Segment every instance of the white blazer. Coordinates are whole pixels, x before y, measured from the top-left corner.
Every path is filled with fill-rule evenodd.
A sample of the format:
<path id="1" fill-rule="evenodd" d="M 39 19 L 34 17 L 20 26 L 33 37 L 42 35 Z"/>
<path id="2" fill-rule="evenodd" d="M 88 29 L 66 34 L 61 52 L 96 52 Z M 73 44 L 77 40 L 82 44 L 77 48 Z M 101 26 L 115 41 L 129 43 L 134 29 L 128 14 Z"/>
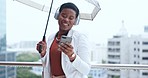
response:
<path id="1" fill-rule="evenodd" d="M 66 76 L 66 78 L 88 78 L 87 76 L 89 73 L 91 68 L 90 63 L 90 44 L 88 40 L 87 36 L 81 33 L 80 33 L 77 31 L 71 29 L 68 34 L 67 36 L 73 37 L 72 38 L 72 43 L 71 43 L 74 48 L 74 53 L 75 51 L 76 56 L 75 60 L 72 62 L 71 63 L 67 55 L 65 55 L 62 51 L 62 60 L 61 58 L 62 63 L 61 61 L 62 65 L 61 63 L 64 72 Z M 54 34 L 50 36 L 47 42 L 47 46 L 46 55 L 42 58 L 41 58 L 43 66 L 44 76 L 44 78 L 50 78 L 50 65 L 49 54 L 50 50 L 49 52 L 50 49 L 49 49 L 53 41 L 56 34 Z"/>

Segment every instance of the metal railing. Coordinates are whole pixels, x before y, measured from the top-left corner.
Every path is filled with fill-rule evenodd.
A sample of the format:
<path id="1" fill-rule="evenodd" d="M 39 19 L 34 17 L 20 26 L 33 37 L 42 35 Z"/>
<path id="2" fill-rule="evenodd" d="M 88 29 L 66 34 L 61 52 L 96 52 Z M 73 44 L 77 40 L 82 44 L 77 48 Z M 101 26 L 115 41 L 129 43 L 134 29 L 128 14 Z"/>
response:
<path id="1" fill-rule="evenodd" d="M 122 69 L 120 70 L 125 69 L 130 70 L 131 69 L 132 70 L 136 69 L 135 70 L 139 69 L 137 70 L 148 70 L 148 65 L 133 64 L 132 64 L 92 64 L 91 67 L 94 68 L 110 69 Z M 42 63 L 40 62 L 16 62 L 4 61 L 0 61 L 0 66 L 21 66 L 25 67 L 23 66 L 27 67 L 38 66 L 42 66 Z"/>
<path id="2" fill-rule="evenodd" d="M 0 61 L 0 66 L 23 66 L 27 67 L 38 66 L 42 66 L 41 62 L 16 62 L 4 61 Z"/>

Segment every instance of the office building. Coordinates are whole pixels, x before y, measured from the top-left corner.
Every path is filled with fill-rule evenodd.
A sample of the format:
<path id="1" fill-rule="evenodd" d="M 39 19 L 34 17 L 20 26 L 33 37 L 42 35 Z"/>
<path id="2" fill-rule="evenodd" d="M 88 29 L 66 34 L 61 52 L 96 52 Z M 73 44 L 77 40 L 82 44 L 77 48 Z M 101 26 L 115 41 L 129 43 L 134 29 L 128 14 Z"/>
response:
<path id="1" fill-rule="evenodd" d="M 5 51 L 6 49 L 6 1 L 4 0 L 0 0 L 0 51 Z"/>
<path id="2" fill-rule="evenodd" d="M 127 32 L 124 27 L 120 29 L 125 31 L 122 31 L 116 35 L 112 38 L 108 39 L 108 64 L 141 64 L 148 65 L 148 33 L 146 32 L 144 34 L 138 35 L 131 35 L 129 38 Z M 108 70 L 108 78 L 148 78 L 148 70 L 123 70 L 112 69 Z M 147 27 L 144 28 L 147 29 Z M 144 30 L 146 31 L 148 30 Z"/>
<path id="3" fill-rule="evenodd" d="M 99 64 L 106 63 L 107 59 L 107 58 L 106 54 L 107 56 L 106 49 L 106 45 L 102 44 L 93 44 L 92 42 L 91 47 L 92 47 L 91 54 L 91 64 Z M 106 69 L 92 68 L 91 68 L 90 72 L 88 76 L 88 77 L 93 78 L 106 78 L 107 76 L 107 70 Z"/>
<path id="4" fill-rule="evenodd" d="M 6 49 L 7 45 L 6 47 L 6 0 L 0 0 L 0 61 L 15 61 L 15 52 L 7 52 Z M 0 78 L 16 78 L 16 68 L 14 67 L 4 66 L 0 66 Z"/>

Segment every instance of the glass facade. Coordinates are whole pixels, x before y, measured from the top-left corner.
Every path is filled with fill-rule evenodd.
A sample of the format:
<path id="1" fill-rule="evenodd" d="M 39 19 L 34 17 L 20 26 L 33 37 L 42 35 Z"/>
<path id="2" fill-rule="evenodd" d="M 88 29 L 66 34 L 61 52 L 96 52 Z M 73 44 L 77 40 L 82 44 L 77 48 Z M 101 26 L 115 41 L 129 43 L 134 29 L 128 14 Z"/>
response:
<path id="1" fill-rule="evenodd" d="M 6 0 L 0 0 L 0 61 L 15 61 L 16 60 L 15 57 L 15 52 L 10 52 L 6 51 Z M 0 78 L 16 78 L 16 68 L 14 67 L 0 66 Z"/>
<path id="2" fill-rule="evenodd" d="M 0 66 L 0 78 L 16 78 L 16 67 L 6 66 Z M 10 52 L 4 51 L 0 53 L 0 61 L 15 61 L 16 60 L 15 57 L 15 52 Z"/>
<path id="3" fill-rule="evenodd" d="M 6 0 L 0 0 L 0 52 L 3 51 L 7 50 L 6 49 Z"/>

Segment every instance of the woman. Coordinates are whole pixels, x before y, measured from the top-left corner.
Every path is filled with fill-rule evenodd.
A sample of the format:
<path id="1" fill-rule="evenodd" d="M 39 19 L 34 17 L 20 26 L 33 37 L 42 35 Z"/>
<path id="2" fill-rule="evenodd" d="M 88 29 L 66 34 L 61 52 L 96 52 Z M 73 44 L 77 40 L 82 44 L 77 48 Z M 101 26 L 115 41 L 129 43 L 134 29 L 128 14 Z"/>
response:
<path id="1" fill-rule="evenodd" d="M 57 11 L 55 15 L 55 17 L 58 21 L 59 27 L 59 31 L 56 33 L 50 36 L 47 42 L 41 41 L 38 43 L 36 48 L 39 52 L 39 45 L 42 45 L 42 50 L 40 54 L 42 58 L 42 62 L 44 69 L 44 78 L 87 78 L 87 76 L 90 70 L 90 51 L 88 39 L 85 35 L 74 30 L 71 28 L 75 25 L 78 24 L 79 20 L 79 10 L 75 4 L 71 3 L 65 3 L 61 5 L 61 7 Z M 61 43 L 59 44 L 60 39 L 62 35 L 65 35 L 69 37 L 72 37 L 72 42 L 70 43 Z"/>

